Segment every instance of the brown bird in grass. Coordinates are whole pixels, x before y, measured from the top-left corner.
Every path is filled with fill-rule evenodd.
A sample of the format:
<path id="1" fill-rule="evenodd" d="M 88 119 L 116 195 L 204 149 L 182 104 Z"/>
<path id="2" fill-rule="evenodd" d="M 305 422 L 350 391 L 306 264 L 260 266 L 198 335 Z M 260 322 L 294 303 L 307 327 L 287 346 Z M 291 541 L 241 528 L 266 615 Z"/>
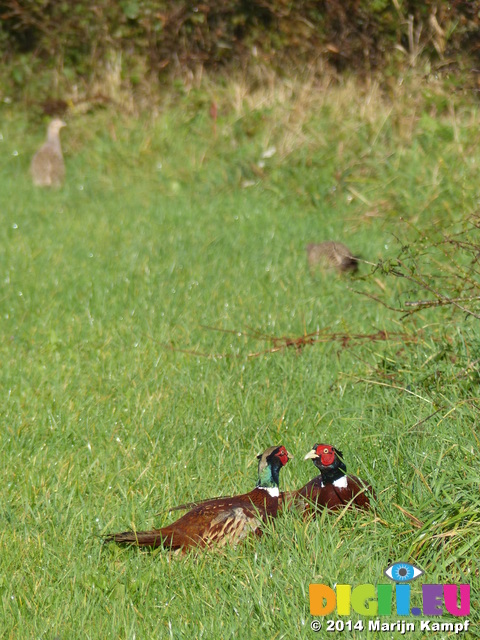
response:
<path id="1" fill-rule="evenodd" d="M 344 244 L 339 242 L 328 241 L 320 243 L 312 243 L 307 245 L 306 249 L 310 271 L 313 271 L 317 265 L 322 266 L 327 269 L 335 269 L 341 272 L 350 272 L 355 273 L 358 269 L 358 257 L 354 256 L 348 247 Z"/>
<path id="2" fill-rule="evenodd" d="M 63 182 L 65 175 L 65 167 L 61 147 L 59 134 L 62 127 L 66 126 L 65 122 L 58 118 L 54 118 L 49 124 L 47 132 L 47 140 L 33 157 L 30 168 L 31 173 L 34 185 L 39 186 L 46 186 L 59 187 Z"/>
<path id="3" fill-rule="evenodd" d="M 216 498 L 199 503 L 178 520 L 160 529 L 139 532 L 133 531 L 108 535 L 104 541 L 148 547 L 162 546 L 174 550 L 186 550 L 193 547 L 222 546 L 229 544 L 236 544 L 250 533 L 261 534 L 263 525 L 268 519 L 277 515 L 279 492 L 279 471 L 292 457 L 283 446 L 272 446 L 259 455 L 258 478 L 257 486 L 249 493 L 231 497 Z"/>
<path id="4" fill-rule="evenodd" d="M 346 474 L 346 466 L 343 460 L 343 454 L 337 449 L 330 445 L 322 444 L 317 444 L 305 455 L 305 460 L 311 459 L 316 467 L 320 470 L 320 474 L 313 479 L 298 491 L 284 493 L 280 498 L 281 506 L 285 505 L 287 508 L 295 505 L 306 513 L 325 508 L 330 509 L 338 509 L 348 505 L 367 510 L 370 506 L 370 497 L 375 496 L 371 486 L 355 476 Z"/>

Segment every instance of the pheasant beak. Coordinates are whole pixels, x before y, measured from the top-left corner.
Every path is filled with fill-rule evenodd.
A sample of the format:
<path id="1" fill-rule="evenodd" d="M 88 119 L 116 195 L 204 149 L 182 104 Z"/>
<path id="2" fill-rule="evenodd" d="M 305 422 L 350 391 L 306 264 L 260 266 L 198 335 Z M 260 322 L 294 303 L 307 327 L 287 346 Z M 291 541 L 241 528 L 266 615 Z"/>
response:
<path id="1" fill-rule="evenodd" d="M 320 456 L 316 453 L 316 449 L 315 448 L 311 450 L 305 455 L 304 460 L 313 459 L 319 458 Z"/>

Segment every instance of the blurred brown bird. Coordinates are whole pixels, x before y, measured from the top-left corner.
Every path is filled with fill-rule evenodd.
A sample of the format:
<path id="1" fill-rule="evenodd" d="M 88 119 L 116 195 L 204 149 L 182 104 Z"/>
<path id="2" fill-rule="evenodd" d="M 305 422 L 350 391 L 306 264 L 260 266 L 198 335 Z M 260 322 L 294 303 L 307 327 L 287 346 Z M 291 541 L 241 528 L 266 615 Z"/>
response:
<path id="1" fill-rule="evenodd" d="M 236 544 L 250 533 L 261 534 L 262 526 L 268 519 L 277 515 L 279 491 L 279 471 L 292 457 L 283 446 L 271 446 L 259 456 L 258 475 L 259 479 L 256 487 L 248 493 L 232 497 L 216 498 L 199 503 L 177 521 L 160 529 L 139 532 L 133 531 L 108 535 L 104 541 L 148 547 L 162 546 L 175 550 L 186 550 L 193 547 L 204 547 L 212 545 L 221 546 L 228 544 Z"/>
<path id="2" fill-rule="evenodd" d="M 46 186 L 59 187 L 63 182 L 65 175 L 65 167 L 61 148 L 59 131 L 62 127 L 67 126 L 65 122 L 58 118 L 54 118 L 49 124 L 47 131 L 47 140 L 33 157 L 30 168 L 34 185 L 39 186 Z"/>
<path id="3" fill-rule="evenodd" d="M 348 247 L 344 244 L 339 242 L 327 241 L 327 242 L 307 244 L 306 248 L 307 256 L 310 270 L 313 271 L 317 265 L 322 266 L 327 269 L 335 269 L 341 272 L 350 272 L 355 273 L 358 269 L 358 257 L 354 256 Z"/>
<path id="4" fill-rule="evenodd" d="M 346 466 L 343 460 L 343 454 L 331 445 L 317 444 L 305 455 L 305 460 L 311 459 L 316 467 L 320 470 L 320 474 L 299 490 L 292 492 L 282 493 L 280 497 L 280 507 L 286 506 L 288 508 L 294 505 L 302 511 L 306 513 L 314 512 L 319 509 L 337 509 L 348 506 L 366 509 L 370 508 L 370 497 L 375 496 L 372 487 L 357 477 L 346 473 Z"/>

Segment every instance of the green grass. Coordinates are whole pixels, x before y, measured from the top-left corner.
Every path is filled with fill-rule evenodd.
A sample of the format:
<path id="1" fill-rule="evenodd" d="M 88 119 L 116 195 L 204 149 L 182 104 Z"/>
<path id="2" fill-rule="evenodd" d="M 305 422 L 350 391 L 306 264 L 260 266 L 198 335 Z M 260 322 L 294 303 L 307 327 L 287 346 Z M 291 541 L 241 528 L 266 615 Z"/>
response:
<path id="1" fill-rule="evenodd" d="M 308 587 L 310 582 L 355 584 L 383 581 L 383 570 L 394 560 L 409 560 L 425 570 L 424 582 L 469 582 L 472 586 L 471 637 L 480 637 L 478 609 L 480 530 L 478 380 L 474 369 L 466 378 L 457 374 L 479 356 L 477 321 L 437 308 L 405 319 L 352 289 L 383 297 L 390 304 L 420 295 L 410 284 L 362 264 L 360 280 L 309 275 L 303 246 L 308 242 L 339 238 L 370 263 L 392 258 L 430 232 L 459 229 L 478 206 L 479 118 L 476 106 L 452 97 L 448 109 L 434 115 L 428 96 L 391 105 L 377 96 L 338 90 L 318 95 L 319 105 L 298 116 L 297 145 L 288 139 L 291 101 L 233 107 L 223 93 L 216 138 L 208 117 L 208 95 L 191 93 L 156 117 L 127 117 L 108 111 L 73 117 L 63 135 L 68 180 L 60 191 L 35 191 L 27 177 L 30 157 L 43 135 L 16 105 L 2 105 L 0 252 L 1 345 L 0 350 L 1 480 L 0 629 L 4 638 L 311 638 Z M 296 457 L 281 474 L 282 488 L 297 489 L 315 474 L 303 456 L 318 440 L 334 444 L 343 450 L 350 471 L 373 483 L 379 499 L 375 511 L 367 514 L 325 514 L 309 523 L 293 512 L 278 520 L 268 535 L 240 546 L 178 557 L 101 545 L 100 533 L 162 525 L 175 517 L 168 508 L 196 499 L 248 491 L 256 482 L 256 454 L 271 444 L 284 444 Z M 344 334 L 405 333 L 412 341 L 319 342 L 298 353 L 291 349 L 270 353 L 269 340 L 209 330 L 205 327 L 292 337 L 319 330 Z M 383 638 L 385 634 L 344 632 L 343 638 Z M 289 150 L 258 162 L 270 146 Z M 210 358 L 168 349 L 163 345 L 220 356 Z"/>

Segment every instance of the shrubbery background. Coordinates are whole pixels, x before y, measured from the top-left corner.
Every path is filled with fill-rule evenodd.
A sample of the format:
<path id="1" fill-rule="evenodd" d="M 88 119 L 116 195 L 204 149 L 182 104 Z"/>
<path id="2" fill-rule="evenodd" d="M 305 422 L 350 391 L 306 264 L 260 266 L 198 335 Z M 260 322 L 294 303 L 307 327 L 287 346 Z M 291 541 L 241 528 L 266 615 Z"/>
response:
<path id="1" fill-rule="evenodd" d="M 181 68 L 216 69 L 230 65 L 241 66 L 252 60 L 268 64 L 279 70 L 287 70 L 300 62 L 313 63 L 322 57 L 336 70 L 350 69 L 363 72 L 387 66 L 400 58 L 413 63 L 421 52 L 447 66 L 458 63 L 458 57 L 478 60 L 480 53 L 480 3 L 476 1 L 458 1 L 428 0 L 423 2 L 394 0 L 305 0 L 301 2 L 286 0 L 203 0 L 197 3 L 144 0 L 105 1 L 93 4 L 84 0 L 6 0 L 0 3 L 0 44 L 13 86 L 23 87 L 25 83 L 38 81 L 39 69 L 58 72 L 56 78 L 37 88 L 46 93 L 62 84 L 62 80 L 73 81 L 91 76 L 122 55 L 122 73 L 134 86 L 148 75 L 157 76 Z"/>

